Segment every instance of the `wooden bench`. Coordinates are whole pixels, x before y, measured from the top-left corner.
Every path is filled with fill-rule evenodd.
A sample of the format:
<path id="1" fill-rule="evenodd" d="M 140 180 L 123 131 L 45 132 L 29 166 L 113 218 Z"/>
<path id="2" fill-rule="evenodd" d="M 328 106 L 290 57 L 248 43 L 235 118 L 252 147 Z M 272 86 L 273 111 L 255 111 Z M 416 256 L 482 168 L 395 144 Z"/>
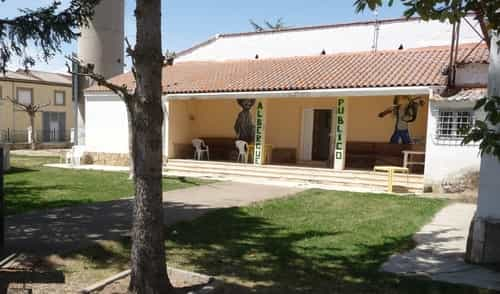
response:
<path id="1" fill-rule="evenodd" d="M 421 144 L 394 144 L 379 142 L 347 142 L 346 152 L 347 150 L 346 163 L 346 168 L 363 169 L 373 169 L 375 165 L 403 166 L 403 151 L 408 150 L 423 151 L 425 147 Z"/>
<path id="2" fill-rule="evenodd" d="M 226 137 L 201 137 L 205 142 L 205 144 L 209 147 L 210 153 L 210 159 L 216 161 L 236 161 L 237 156 L 238 152 L 235 145 L 235 141 L 238 139 Z"/>

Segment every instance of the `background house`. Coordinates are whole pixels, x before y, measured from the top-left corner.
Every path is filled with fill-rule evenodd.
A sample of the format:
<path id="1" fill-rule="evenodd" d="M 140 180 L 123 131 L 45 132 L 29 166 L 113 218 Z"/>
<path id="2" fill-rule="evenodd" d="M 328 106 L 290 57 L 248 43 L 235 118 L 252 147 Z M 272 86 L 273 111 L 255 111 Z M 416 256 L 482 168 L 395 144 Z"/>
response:
<path id="1" fill-rule="evenodd" d="M 18 70 L 16 71 L 7 71 L 4 75 L 0 75 L 0 119 L 0 141 L 8 143 L 15 143 L 22 144 L 28 142 L 28 128 L 30 124 L 28 115 L 24 112 L 17 110 L 15 106 L 8 100 L 5 97 L 15 98 L 24 103 L 43 104 L 51 104 L 36 115 L 35 124 L 38 141 L 45 144 L 68 143 L 70 140 L 70 130 L 74 125 L 71 80 L 70 76 L 62 74 L 30 70 L 31 71 Z"/>

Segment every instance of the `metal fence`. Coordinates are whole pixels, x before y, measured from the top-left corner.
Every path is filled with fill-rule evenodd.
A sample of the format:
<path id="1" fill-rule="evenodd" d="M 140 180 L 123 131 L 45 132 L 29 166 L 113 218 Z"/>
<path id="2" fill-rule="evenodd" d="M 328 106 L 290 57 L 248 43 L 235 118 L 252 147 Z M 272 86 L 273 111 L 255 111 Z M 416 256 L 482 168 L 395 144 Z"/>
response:
<path id="1" fill-rule="evenodd" d="M 70 142 L 72 137 L 72 131 L 71 129 L 63 130 L 53 129 L 50 129 L 46 130 L 37 130 L 37 140 L 40 142 L 47 143 L 52 142 L 56 143 L 65 142 Z"/>
<path id="2" fill-rule="evenodd" d="M 42 130 L 36 130 L 36 139 L 37 143 L 59 143 L 70 142 L 72 139 L 72 130 L 70 129 L 65 130 L 51 129 L 46 129 Z M 0 143 L 30 143 L 30 132 L 28 129 L 22 130 L 17 130 L 7 129 L 5 130 L 0 130 Z"/>
<path id="3" fill-rule="evenodd" d="M 5 130 L 0 130 L 0 142 L 5 143 L 27 143 L 28 141 L 28 130 L 16 130 L 9 129 Z"/>

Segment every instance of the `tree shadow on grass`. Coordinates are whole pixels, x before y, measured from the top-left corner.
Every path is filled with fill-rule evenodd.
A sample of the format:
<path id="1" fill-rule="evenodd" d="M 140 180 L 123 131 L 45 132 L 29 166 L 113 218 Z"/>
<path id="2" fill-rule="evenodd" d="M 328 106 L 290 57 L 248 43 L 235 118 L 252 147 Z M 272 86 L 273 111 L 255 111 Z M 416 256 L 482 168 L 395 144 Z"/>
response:
<path id="1" fill-rule="evenodd" d="M 40 255 L 61 254 L 68 252 L 77 252 L 81 249 L 96 245 L 96 241 L 118 241 L 126 245 L 126 239 L 122 238 L 129 236 L 132 220 L 132 211 L 133 201 L 129 199 L 122 199 L 84 205 L 45 210 L 34 211 L 29 213 L 9 216 L 6 220 L 7 228 L 6 243 L 8 252 L 18 252 L 35 253 Z M 190 220 L 211 210 L 205 207 L 180 203 L 168 202 L 164 204 L 165 218 L 165 224 L 171 224 L 179 220 Z"/>
<path id="2" fill-rule="evenodd" d="M 57 207 L 80 205 L 90 203 L 91 199 L 82 198 L 73 200 L 74 199 L 61 199 L 48 201 L 41 196 L 48 191 L 63 191 L 68 190 L 68 186 L 60 184 L 54 185 L 34 185 L 28 181 L 20 180 L 16 181 L 10 181 L 8 186 L 7 184 L 5 188 L 5 200 L 6 214 L 8 215 L 20 213 L 38 209 L 59 208 Z"/>
<path id="3" fill-rule="evenodd" d="M 355 243 L 349 246 L 336 242 L 335 238 L 343 238 L 347 234 L 357 234 L 352 232 L 317 230 L 290 230 L 271 223 L 264 218 L 247 214 L 244 210 L 234 208 L 216 211 L 189 223 L 182 223 L 167 229 L 168 246 L 167 250 L 169 261 L 180 266 L 192 266 L 194 270 L 210 275 L 223 277 L 227 281 L 225 293 L 490 293 L 479 289 L 383 273 L 379 271 L 380 266 L 394 253 L 409 249 L 413 246 L 412 236 L 388 237 L 382 239 L 382 243 L 369 245 Z"/>
<path id="4" fill-rule="evenodd" d="M 4 174 L 7 175 L 12 175 L 16 174 L 27 173 L 38 172 L 39 170 L 27 168 L 17 167 L 12 167 Z"/>
<path id="5" fill-rule="evenodd" d="M 186 184 L 192 185 L 195 186 L 199 186 L 201 185 L 200 182 L 195 181 L 191 178 L 181 177 L 168 177 L 165 179 L 170 180 L 179 180 L 181 183 Z"/>

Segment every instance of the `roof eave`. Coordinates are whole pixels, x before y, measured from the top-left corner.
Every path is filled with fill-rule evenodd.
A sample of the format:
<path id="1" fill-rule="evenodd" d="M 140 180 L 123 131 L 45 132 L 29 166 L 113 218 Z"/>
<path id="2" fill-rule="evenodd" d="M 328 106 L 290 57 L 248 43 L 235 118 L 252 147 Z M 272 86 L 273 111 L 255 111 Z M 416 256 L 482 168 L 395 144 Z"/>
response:
<path id="1" fill-rule="evenodd" d="M 360 88 L 319 89 L 307 90 L 266 91 L 240 92 L 224 92 L 202 93 L 168 94 L 164 94 L 167 100 L 183 100 L 198 99 L 202 100 L 219 99 L 233 99 L 238 98 L 243 99 L 247 98 L 256 99 L 293 98 L 319 98 L 338 97 L 342 96 L 346 97 L 379 96 L 410 95 L 429 95 L 433 89 L 440 86 L 405 86 L 403 87 L 382 87 Z"/>

